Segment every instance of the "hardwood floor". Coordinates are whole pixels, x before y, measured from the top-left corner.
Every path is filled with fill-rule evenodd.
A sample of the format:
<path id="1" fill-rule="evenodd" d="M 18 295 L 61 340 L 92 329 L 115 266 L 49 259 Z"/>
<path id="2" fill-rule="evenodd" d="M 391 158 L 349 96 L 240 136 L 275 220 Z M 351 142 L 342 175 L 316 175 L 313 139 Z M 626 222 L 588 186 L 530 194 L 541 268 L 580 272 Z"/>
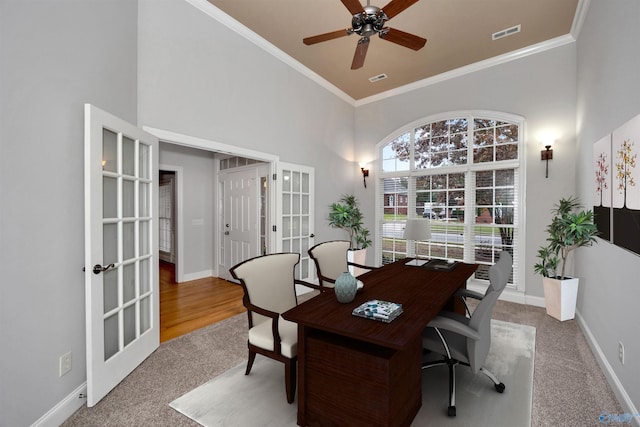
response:
<path id="1" fill-rule="evenodd" d="M 219 278 L 207 278 L 176 284 L 175 279 L 175 271 L 174 264 L 160 262 L 160 343 L 246 311 L 242 303 L 243 291 L 241 286 Z"/>

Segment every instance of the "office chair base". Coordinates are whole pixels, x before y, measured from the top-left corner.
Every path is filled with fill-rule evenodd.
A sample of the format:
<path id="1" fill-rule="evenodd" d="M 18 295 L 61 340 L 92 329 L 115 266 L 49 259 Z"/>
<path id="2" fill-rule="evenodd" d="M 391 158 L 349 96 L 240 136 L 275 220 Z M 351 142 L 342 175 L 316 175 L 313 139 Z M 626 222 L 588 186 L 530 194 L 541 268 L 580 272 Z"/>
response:
<path id="1" fill-rule="evenodd" d="M 468 363 L 456 360 L 456 359 L 445 357 L 444 359 L 422 363 L 422 370 L 436 366 L 447 366 L 449 371 L 449 384 L 450 388 L 449 393 L 449 405 L 447 411 L 447 415 L 450 417 L 456 417 L 455 394 L 455 365 L 461 365 L 471 367 Z M 494 384 L 495 390 L 499 393 L 503 393 L 506 387 L 504 383 L 500 382 L 495 375 L 483 367 L 479 371 L 489 378 Z"/>

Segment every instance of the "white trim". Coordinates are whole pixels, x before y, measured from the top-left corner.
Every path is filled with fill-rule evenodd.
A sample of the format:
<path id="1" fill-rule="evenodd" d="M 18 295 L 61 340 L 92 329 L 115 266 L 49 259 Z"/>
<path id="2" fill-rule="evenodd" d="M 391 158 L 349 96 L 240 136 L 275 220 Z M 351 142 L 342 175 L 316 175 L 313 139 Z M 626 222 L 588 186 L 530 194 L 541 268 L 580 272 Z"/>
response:
<path id="1" fill-rule="evenodd" d="M 58 427 L 79 409 L 86 404 L 87 383 L 84 382 L 68 395 L 41 417 L 30 426 L 34 427 Z"/>
<path id="2" fill-rule="evenodd" d="M 495 66 L 536 54 L 568 44 L 575 42 L 575 39 L 570 35 L 564 35 L 540 43 L 474 63 L 418 81 L 387 91 L 365 98 L 355 101 L 354 106 L 357 107 L 374 102 L 380 101 L 384 99 L 416 90 L 425 87 L 436 84 Z"/>
<path id="3" fill-rule="evenodd" d="M 177 186 L 175 191 L 176 197 L 176 217 L 177 221 L 175 221 L 176 229 L 176 238 L 177 254 L 175 266 L 175 279 L 178 284 L 185 281 L 183 273 L 184 271 L 184 225 L 182 220 L 184 217 L 183 205 L 184 185 L 184 174 L 183 167 L 164 164 L 160 164 L 158 169 L 168 171 L 175 172 Z"/>
<path id="4" fill-rule="evenodd" d="M 155 136 L 161 141 L 183 146 L 232 155 L 261 160 L 267 162 L 279 161 L 279 156 L 245 148 L 204 139 L 174 132 L 155 128 L 147 126 L 142 126 L 142 129 Z"/>
<path id="5" fill-rule="evenodd" d="M 507 288 L 500 294 L 499 300 L 521 304 L 545 308 L 545 304 L 544 297 L 541 297 L 528 295 L 523 292 L 513 288 Z M 482 284 L 474 283 L 470 281 L 467 286 L 467 289 L 475 291 L 483 294 L 486 292 L 487 286 Z"/>
<path id="6" fill-rule="evenodd" d="M 236 20 L 206 0 L 184 0 L 188 3 L 219 22 L 292 68 L 351 105 L 356 107 L 378 101 L 468 74 L 558 47 L 575 42 L 588 8 L 589 0 L 579 0 L 577 9 L 571 29 L 571 34 L 564 35 L 517 50 L 493 57 L 412 83 L 362 99 L 356 100 L 325 79 Z"/>
<path id="7" fill-rule="evenodd" d="M 191 273 L 186 273 L 183 277 L 185 282 L 202 279 L 205 278 L 214 277 L 214 273 L 213 269 L 209 269 L 211 270 L 204 270 L 199 272 Z"/>
<path id="8" fill-rule="evenodd" d="M 588 344 L 591 349 L 609 384 L 622 407 L 624 413 L 631 414 L 638 414 L 639 412 L 629 396 L 623 386 L 591 331 L 580 312 L 576 310 L 576 320 L 586 339 Z M 634 415 L 633 422 L 636 427 L 640 426 L 640 418 Z"/>
<path id="9" fill-rule="evenodd" d="M 577 40 L 587 15 L 588 10 L 590 5 L 590 0 L 579 0 L 570 33 L 575 40 Z"/>
<path id="10" fill-rule="evenodd" d="M 356 101 L 350 96 L 328 81 L 289 55 L 218 8 L 206 0 L 185 0 L 185 1 L 219 22 L 265 51 L 292 68 L 310 79 L 349 104 L 354 105 Z"/>

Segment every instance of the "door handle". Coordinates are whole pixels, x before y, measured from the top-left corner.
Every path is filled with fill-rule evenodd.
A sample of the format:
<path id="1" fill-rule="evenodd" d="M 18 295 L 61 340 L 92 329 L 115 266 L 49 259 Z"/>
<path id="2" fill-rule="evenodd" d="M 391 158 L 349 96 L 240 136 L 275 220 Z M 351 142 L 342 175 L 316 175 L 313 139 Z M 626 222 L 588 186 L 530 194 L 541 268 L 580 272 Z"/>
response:
<path id="1" fill-rule="evenodd" d="M 93 268 L 93 273 L 97 275 L 97 274 L 101 274 L 99 273 L 106 271 L 115 266 L 113 263 L 110 264 L 104 267 L 99 264 L 94 265 Z"/>
<path id="2" fill-rule="evenodd" d="M 308 237 L 313 238 L 316 236 L 313 234 L 314 233 L 310 234 L 310 236 Z"/>

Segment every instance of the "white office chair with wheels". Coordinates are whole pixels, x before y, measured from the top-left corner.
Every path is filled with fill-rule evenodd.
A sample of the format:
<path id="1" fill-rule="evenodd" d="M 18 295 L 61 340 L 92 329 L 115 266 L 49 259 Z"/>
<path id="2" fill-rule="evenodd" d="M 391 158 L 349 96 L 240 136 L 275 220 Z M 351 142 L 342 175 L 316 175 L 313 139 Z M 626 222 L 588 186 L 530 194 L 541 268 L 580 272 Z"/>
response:
<path id="1" fill-rule="evenodd" d="M 423 363 L 423 369 L 444 365 L 449 367 L 449 399 L 448 416 L 456 416 L 455 395 L 455 365 L 462 365 L 470 367 L 474 374 L 481 372 L 492 380 L 496 391 L 500 393 L 504 392 L 506 386 L 501 382 L 490 372 L 482 367 L 489 352 L 491 341 L 491 319 L 494 307 L 510 276 L 512 265 L 512 255 L 504 250 L 500 255 L 499 261 L 489 268 L 489 280 L 490 284 L 485 294 L 480 300 L 470 317 L 466 317 L 456 313 L 444 311 L 440 313 L 428 324 L 423 333 L 423 348 L 443 355 L 445 359 Z"/>

